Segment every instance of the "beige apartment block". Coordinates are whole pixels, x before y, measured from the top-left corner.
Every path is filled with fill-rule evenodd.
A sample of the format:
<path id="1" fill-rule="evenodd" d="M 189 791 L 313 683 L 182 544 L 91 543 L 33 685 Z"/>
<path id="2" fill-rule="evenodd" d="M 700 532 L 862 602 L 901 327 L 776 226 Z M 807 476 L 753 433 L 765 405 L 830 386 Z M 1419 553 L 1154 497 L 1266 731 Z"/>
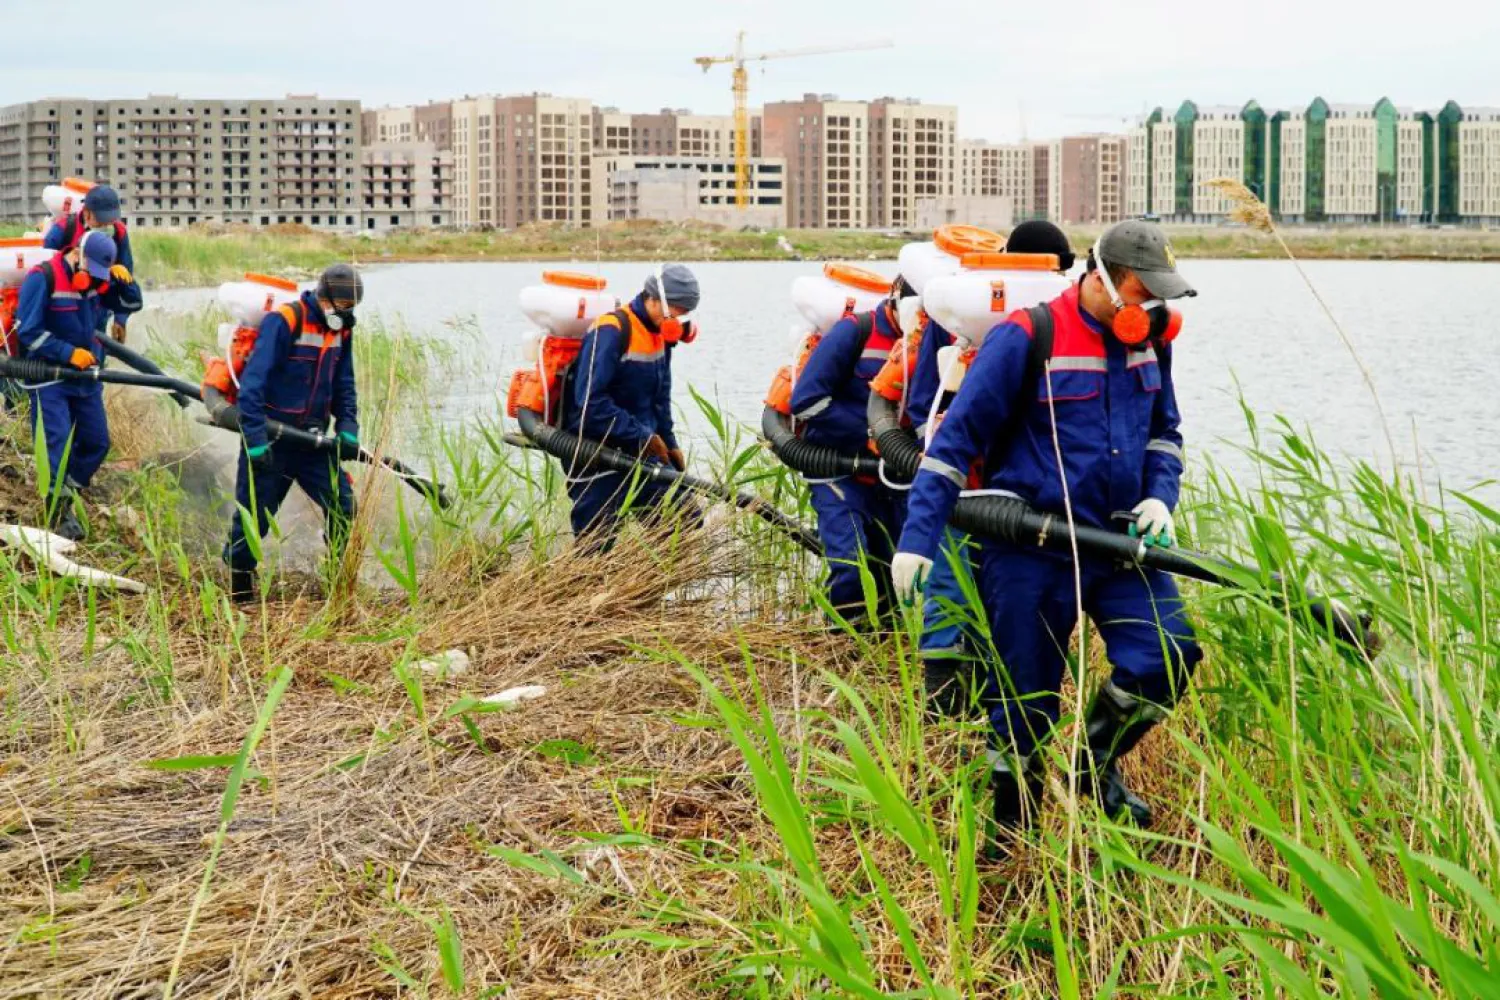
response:
<path id="1" fill-rule="evenodd" d="M 1017 219 L 1033 218 L 1045 215 L 1045 204 L 1039 210 L 1035 206 L 1036 181 L 1035 174 L 1036 159 L 1033 144 L 993 144 L 980 140 L 966 140 L 958 143 L 958 193 L 960 197 L 1009 198 L 1013 217 Z"/>
<path id="2" fill-rule="evenodd" d="M 593 217 L 597 223 L 636 218 L 653 218 L 669 221 L 694 220 L 772 228 L 786 226 L 786 198 L 787 164 L 780 158 L 755 158 L 750 161 L 749 205 L 743 214 L 736 211 L 735 162 L 733 158 L 707 159 L 686 156 L 664 157 L 596 154 L 593 165 Z M 615 205 L 616 174 L 634 172 L 634 183 L 643 186 L 655 179 L 644 176 L 654 170 L 671 174 L 673 183 L 681 183 L 690 171 L 694 192 L 693 207 L 685 214 L 618 214 Z"/>
<path id="3" fill-rule="evenodd" d="M 613 107 L 600 108 L 595 107 L 592 112 L 592 151 L 596 154 L 629 154 L 633 151 L 632 134 L 632 115 Z"/>
<path id="4" fill-rule="evenodd" d="M 1152 176 L 1150 213 L 1162 218 L 1173 216 L 1176 211 L 1176 195 L 1177 127 L 1174 121 L 1164 121 L 1151 124 L 1150 133 L 1152 146 L 1151 167 Z"/>
<path id="5" fill-rule="evenodd" d="M 1208 182 L 1222 178 L 1241 180 L 1244 174 L 1245 126 L 1239 106 L 1206 106 L 1199 109 L 1193 125 L 1193 165 L 1192 211 L 1194 216 L 1224 216 L 1232 209 L 1233 203 L 1218 190 L 1208 186 Z"/>
<path id="6" fill-rule="evenodd" d="M 154 94 L 141 99 L 39 101 L 0 110 L 0 216 L 33 221 L 44 212 L 40 199 L 42 187 L 60 177 L 75 176 L 110 184 L 120 192 L 124 219 L 135 227 L 179 227 L 207 221 L 266 224 L 295 223 L 325 229 L 354 229 L 360 225 L 359 159 L 362 121 L 359 102 L 293 95 L 283 100 L 209 100 Z"/>
<path id="7" fill-rule="evenodd" d="M 1297 220 L 1307 212 L 1307 124 L 1305 110 L 1289 111 L 1280 128 L 1280 169 L 1279 204 L 1270 206 L 1281 218 Z"/>
<path id="8" fill-rule="evenodd" d="M 1124 211 L 1128 217 L 1137 217 L 1150 214 L 1151 208 L 1149 203 L 1150 179 L 1149 173 L 1151 133 L 1149 124 L 1142 123 L 1124 135 L 1125 147 L 1125 178 Z"/>
<path id="9" fill-rule="evenodd" d="M 869 107 L 865 102 L 841 101 L 832 95 L 806 94 L 801 101 L 768 103 L 763 110 L 765 155 L 784 159 L 787 166 L 788 225 L 801 228 L 863 229 L 870 225 L 868 172 L 869 154 Z"/>
<path id="10" fill-rule="evenodd" d="M 1375 217 L 1377 213 L 1376 173 L 1377 125 L 1372 107 L 1362 105 L 1334 104 L 1329 106 L 1326 128 L 1325 210 L 1330 221 L 1359 221 L 1358 217 Z"/>
<path id="11" fill-rule="evenodd" d="M 640 155 L 708 158 L 712 159 L 733 158 L 735 154 L 733 117 L 728 115 L 696 115 L 685 109 L 662 109 L 659 113 L 630 115 L 631 143 L 627 151 Z M 759 112 L 751 111 L 747 139 L 747 156 L 761 156 Z"/>
<path id="12" fill-rule="evenodd" d="M 1500 220 L 1500 107 L 1466 107 L 1458 125 L 1459 145 L 1459 215 L 1467 220 L 1494 222 Z"/>
<path id="13" fill-rule="evenodd" d="M 365 229 L 374 231 L 450 225 L 452 220 L 453 155 L 451 151 L 439 151 L 432 142 L 381 143 L 366 147 L 362 156 L 362 192 Z"/>
<path id="14" fill-rule="evenodd" d="M 1403 216 L 1414 218 L 1420 217 L 1424 210 L 1424 180 L 1427 168 L 1423 153 L 1424 123 L 1412 109 L 1403 108 L 1399 110 L 1397 129 L 1397 212 Z"/>
<path id="15" fill-rule="evenodd" d="M 367 144 L 380 144 L 420 142 L 432 143 L 437 151 L 451 150 L 450 126 L 452 114 L 452 103 L 445 101 L 419 105 L 366 109 L 363 113 L 363 135 Z"/>
<path id="16" fill-rule="evenodd" d="M 954 106 L 924 104 L 916 100 L 885 97 L 868 104 L 869 181 L 869 225 L 873 227 L 907 229 L 914 227 L 916 200 L 952 197 L 957 189 L 956 149 L 957 110 Z"/>
<path id="17" fill-rule="evenodd" d="M 416 141 L 415 106 L 391 106 L 363 110 L 362 115 L 362 133 L 367 143 L 377 144 L 410 143 Z"/>
<path id="18" fill-rule="evenodd" d="M 593 131 L 592 103 L 588 100 L 534 94 L 525 96 L 472 98 L 453 102 L 452 136 L 454 160 L 454 223 L 458 226 L 512 228 L 539 221 L 585 227 L 592 224 L 591 178 Z"/>
<path id="19" fill-rule="evenodd" d="M 1099 158 L 1096 199 L 1097 207 L 1097 222 L 1102 225 L 1110 225 L 1122 219 L 1125 205 L 1125 176 L 1126 140 L 1124 136 L 1102 136 L 1099 141 Z"/>

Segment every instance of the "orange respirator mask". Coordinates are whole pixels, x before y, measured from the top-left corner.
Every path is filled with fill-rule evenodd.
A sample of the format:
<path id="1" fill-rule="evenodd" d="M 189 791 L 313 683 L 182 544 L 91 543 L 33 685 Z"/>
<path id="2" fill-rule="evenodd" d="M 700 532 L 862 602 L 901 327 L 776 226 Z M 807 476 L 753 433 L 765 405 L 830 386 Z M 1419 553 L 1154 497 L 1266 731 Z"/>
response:
<path id="1" fill-rule="evenodd" d="M 1154 298 L 1139 304 L 1128 304 L 1124 302 L 1099 255 L 1099 247 L 1097 243 L 1089 256 L 1088 269 L 1097 272 L 1116 311 L 1111 324 L 1111 331 L 1120 342 L 1130 348 L 1139 348 L 1149 342 L 1157 346 L 1169 345 L 1180 333 L 1183 323 L 1182 314 L 1168 306 L 1164 300 Z"/>
<path id="2" fill-rule="evenodd" d="M 690 319 L 685 320 L 671 315 L 667 295 L 663 269 L 659 265 L 656 271 L 656 285 L 661 306 L 662 318 L 658 324 L 659 331 L 666 344 L 691 343 L 696 339 L 698 332 L 697 325 Z"/>

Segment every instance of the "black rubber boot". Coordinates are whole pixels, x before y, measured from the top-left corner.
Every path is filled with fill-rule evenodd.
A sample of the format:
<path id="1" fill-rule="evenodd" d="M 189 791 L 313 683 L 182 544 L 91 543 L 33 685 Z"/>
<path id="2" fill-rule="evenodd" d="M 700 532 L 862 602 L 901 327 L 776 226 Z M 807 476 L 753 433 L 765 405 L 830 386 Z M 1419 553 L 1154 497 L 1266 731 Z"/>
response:
<path id="1" fill-rule="evenodd" d="M 240 570 L 230 569 L 230 599 L 236 603 L 245 603 L 254 602 L 258 598 L 257 575 L 255 570 Z"/>
<path id="2" fill-rule="evenodd" d="M 1044 792 L 1044 781 L 1040 768 L 1028 767 L 1020 777 L 1009 770 L 996 770 L 991 773 L 992 806 L 997 838 L 1003 842 L 1023 835 L 1036 826 Z"/>
<path id="3" fill-rule="evenodd" d="M 50 529 L 54 534 L 71 541 L 83 541 L 87 536 L 86 530 L 77 517 L 73 508 L 73 499 L 71 495 L 64 495 L 57 500 L 50 519 Z"/>
<path id="4" fill-rule="evenodd" d="M 1166 715 L 1163 708 L 1122 690 L 1111 682 L 1106 682 L 1090 706 L 1085 722 L 1086 744 L 1077 763 L 1080 791 L 1095 798 L 1103 812 L 1112 819 L 1119 820 L 1127 815 L 1138 827 L 1147 828 L 1153 819 L 1150 807 L 1130 790 L 1119 773 L 1117 763 Z"/>
<path id="5" fill-rule="evenodd" d="M 950 658 L 923 658 L 924 684 L 928 713 L 931 718 L 960 718 L 966 714 L 969 706 L 970 694 L 966 681 L 969 671 L 961 660 Z"/>
<path id="6" fill-rule="evenodd" d="M 1132 792 L 1124 782 L 1116 767 L 1111 765 L 1095 780 L 1093 776 L 1086 774 L 1080 781 L 1080 788 L 1093 795 L 1103 812 L 1113 820 L 1118 821 L 1128 816 L 1132 823 L 1142 829 L 1148 828 L 1153 820 L 1150 806 Z"/>

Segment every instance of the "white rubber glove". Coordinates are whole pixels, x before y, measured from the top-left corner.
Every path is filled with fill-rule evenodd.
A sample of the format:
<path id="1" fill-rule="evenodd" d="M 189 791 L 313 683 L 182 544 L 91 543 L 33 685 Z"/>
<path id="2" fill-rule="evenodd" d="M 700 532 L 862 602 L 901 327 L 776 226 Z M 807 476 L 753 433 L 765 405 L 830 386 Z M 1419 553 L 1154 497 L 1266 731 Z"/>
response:
<path id="1" fill-rule="evenodd" d="M 1172 513 L 1164 502 L 1155 498 L 1147 498 L 1133 508 L 1132 513 L 1137 515 L 1133 534 L 1140 536 L 1147 546 L 1157 545 L 1166 548 L 1172 547 L 1174 541 L 1173 528 L 1174 523 Z"/>
<path id="2" fill-rule="evenodd" d="M 922 309 L 922 299 L 920 295 L 913 295 L 899 300 L 897 306 L 897 320 L 903 334 L 909 334 L 914 333 L 919 325 L 919 315 Z"/>
<path id="3" fill-rule="evenodd" d="M 898 600 L 908 603 L 914 603 L 920 593 L 933 566 L 933 560 L 913 553 L 897 552 L 892 560 L 891 569 L 895 595 Z"/>

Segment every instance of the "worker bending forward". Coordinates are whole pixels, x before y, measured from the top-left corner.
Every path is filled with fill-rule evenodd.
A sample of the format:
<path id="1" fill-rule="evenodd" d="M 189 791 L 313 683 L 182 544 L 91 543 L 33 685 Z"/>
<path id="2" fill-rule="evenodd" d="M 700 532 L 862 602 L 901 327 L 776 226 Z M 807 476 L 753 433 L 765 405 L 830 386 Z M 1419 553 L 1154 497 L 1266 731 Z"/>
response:
<path id="1" fill-rule="evenodd" d="M 294 482 L 323 510 L 330 559 L 341 555 L 355 510 L 352 487 L 339 459 L 359 454 L 358 409 L 353 354 L 354 311 L 363 296 L 363 281 L 351 265 L 337 264 L 323 271 L 315 290 L 303 292 L 297 300 L 266 315 L 240 378 L 238 401 L 243 445 L 237 470 L 235 511 L 223 556 L 231 571 L 231 597 L 238 602 L 255 598 L 257 560 L 246 537 L 243 511 L 256 517 L 258 537 L 263 537 Z M 337 449 L 318 449 L 283 440 L 272 443 L 268 434 L 267 419 L 319 434 L 325 432 L 331 415 L 335 422 Z"/>

